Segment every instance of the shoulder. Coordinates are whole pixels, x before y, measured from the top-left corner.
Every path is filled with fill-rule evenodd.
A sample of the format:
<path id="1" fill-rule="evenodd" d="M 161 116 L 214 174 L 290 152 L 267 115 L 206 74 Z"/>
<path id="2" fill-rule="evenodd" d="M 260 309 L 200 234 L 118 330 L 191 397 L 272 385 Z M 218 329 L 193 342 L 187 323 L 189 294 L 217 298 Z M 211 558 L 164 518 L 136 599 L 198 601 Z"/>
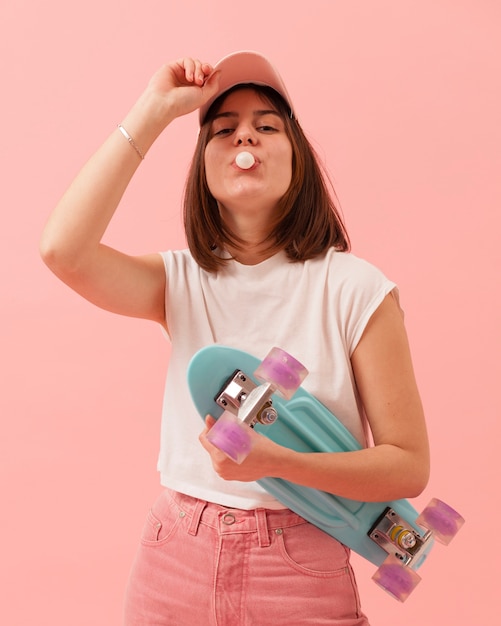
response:
<path id="1" fill-rule="evenodd" d="M 368 321 L 389 293 L 393 293 L 398 303 L 398 287 L 377 267 L 371 263 L 351 253 L 340 252 L 333 250 L 327 253 L 324 258 L 317 261 L 326 268 L 325 277 L 324 293 L 335 313 L 336 318 L 343 327 L 347 342 L 351 353 L 358 342 Z M 321 265 L 316 265 L 319 270 Z"/>
<path id="2" fill-rule="evenodd" d="M 199 271 L 200 268 L 188 249 L 183 249 L 179 250 L 171 250 L 160 252 L 165 267 L 167 276 L 170 276 L 176 273 L 181 272 L 185 273 L 188 272 Z"/>
<path id="3" fill-rule="evenodd" d="M 178 250 L 169 250 L 160 252 L 165 264 L 172 263 L 180 263 L 184 264 L 192 262 L 195 262 L 189 250 L 187 249 L 182 249 Z"/>
<path id="4" fill-rule="evenodd" d="M 328 276 L 329 283 L 352 288 L 363 287 L 368 287 L 371 285 L 379 285 L 388 282 L 388 279 L 381 269 L 369 262 L 349 252 L 343 252 L 330 248 L 326 254 L 311 260 L 309 263 L 310 267 L 310 272 L 314 275 L 320 272 Z"/>

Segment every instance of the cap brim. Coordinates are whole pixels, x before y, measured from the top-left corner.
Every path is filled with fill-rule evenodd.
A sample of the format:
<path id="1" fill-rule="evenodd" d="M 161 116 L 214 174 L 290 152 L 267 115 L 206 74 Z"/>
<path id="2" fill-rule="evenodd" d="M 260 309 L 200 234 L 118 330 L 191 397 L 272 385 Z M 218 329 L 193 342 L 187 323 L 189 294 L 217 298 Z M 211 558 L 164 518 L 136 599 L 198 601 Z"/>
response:
<path id="1" fill-rule="evenodd" d="M 239 51 L 222 58 L 214 67 L 214 71 L 220 70 L 219 91 L 199 109 L 199 120 L 202 125 L 210 107 L 218 97 L 233 87 L 247 83 L 271 87 L 281 95 L 290 107 L 292 116 L 294 114 L 293 105 L 284 83 L 278 72 L 264 56 L 256 52 L 250 51 Z"/>

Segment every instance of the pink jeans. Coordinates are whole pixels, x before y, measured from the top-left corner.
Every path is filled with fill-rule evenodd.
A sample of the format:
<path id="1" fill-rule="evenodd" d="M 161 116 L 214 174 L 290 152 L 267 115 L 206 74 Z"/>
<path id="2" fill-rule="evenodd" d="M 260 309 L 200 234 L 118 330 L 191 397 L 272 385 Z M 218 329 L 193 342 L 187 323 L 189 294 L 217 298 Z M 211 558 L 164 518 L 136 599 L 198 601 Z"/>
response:
<path id="1" fill-rule="evenodd" d="M 156 502 L 149 514 L 142 534 L 140 547 L 133 566 L 126 596 L 125 611 L 125 626 L 304 626 L 309 625 L 368 626 L 367 618 L 362 614 L 355 580 L 349 561 L 349 551 L 344 546 L 289 510 L 276 511 L 261 509 L 250 511 L 226 508 L 171 491 L 165 491 Z"/>

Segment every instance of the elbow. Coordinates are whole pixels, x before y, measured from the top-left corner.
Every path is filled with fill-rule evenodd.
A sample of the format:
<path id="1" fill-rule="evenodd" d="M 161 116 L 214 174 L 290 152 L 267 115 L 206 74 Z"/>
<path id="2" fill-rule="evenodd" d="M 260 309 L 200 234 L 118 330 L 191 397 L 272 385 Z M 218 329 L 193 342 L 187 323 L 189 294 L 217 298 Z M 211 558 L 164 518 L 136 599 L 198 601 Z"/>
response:
<path id="1" fill-rule="evenodd" d="M 57 250 L 49 239 L 44 232 L 41 238 L 39 244 L 39 253 L 44 263 L 50 268 L 55 262 L 57 258 Z"/>
<path id="2" fill-rule="evenodd" d="M 430 474 L 429 462 L 421 461 L 420 460 L 408 475 L 408 480 L 405 487 L 406 493 L 404 497 L 407 498 L 415 498 L 421 495 L 428 485 Z"/>
<path id="3" fill-rule="evenodd" d="M 400 482 L 394 486 L 392 490 L 387 492 L 384 499 L 393 500 L 398 500 L 413 499 L 419 497 L 424 491 L 428 483 L 428 480 L 415 475 L 413 476 L 407 476 L 404 482 Z"/>
<path id="4" fill-rule="evenodd" d="M 425 479 L 427 480 L 416 481 L 408 491 L 407 498 L 415 498 L 421 495 L 424 491 L 428 483 L 428 479 Z"/>
<path id="5" fill-rule="evenodd" d="M 420 496 L 428 485 L 430 474 L 430 465 L 428 451 L 404 451 L 399 447 L 397 455 L 394 459 L 395 463 L 390 463 L 387 469 L 389 470 L 388 485 L 392 483 L 392 490 L 387 494 L 391 500 L 396 499 L 411 499 Z"/>
<path id="6" fill-rule="evenodd" d="M 65 264 L 65 257 L 64 253 L 59 246 L 58 246 L 45 234 L 43 234 L 39 244 L 39 252 L 42 260 L 48 268 L 56 274 L 60 273 Z"/>
<path id="7" fill-rule="evenodd" d="M 48 232 L 44 231 L 39 242 L 39 253 L 42 260 L 49 269 L 55 274 L 59 276 L 70 275 L 76 271 L 79 261 L 74 252 L 63 242 L 58 241 Z"/>

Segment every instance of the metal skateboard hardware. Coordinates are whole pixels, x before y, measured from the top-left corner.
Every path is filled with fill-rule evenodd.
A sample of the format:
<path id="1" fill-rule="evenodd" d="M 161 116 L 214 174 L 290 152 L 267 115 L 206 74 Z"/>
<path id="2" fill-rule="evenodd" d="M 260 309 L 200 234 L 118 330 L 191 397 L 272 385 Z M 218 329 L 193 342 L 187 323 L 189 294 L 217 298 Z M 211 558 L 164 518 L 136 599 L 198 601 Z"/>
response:
<path id="1" fill-rule="evenodd" d="M 368 532 L 369 537 L 390 555 L 394 555 L 397 559 L 401 560 L 403 564 L 410 565 L 413 560 L 418 560 L 425 553 L 428 546 L 428 542 L 432 541 L 433 533 L 429 530 L 422 536 L 413 529 L 408 522 L 400 516 L 391 508 L 387 507 Z"/>
<path id="2" fill-rule="evenodd" d="M 361 449 L 361 445 L 332 413 L 300 385 L 308 372 L 299 362 L 282 350 L 275 347 L 263 361 L 243 351 L 219 345 L 211 345 L 196 353 L 189 364 L 187 375 L 189 389 L 196 409 L 202 418 L 211 413 L 217 420 L 206 436 L 237 463 L 243 462 L 251 450 L 253 429 L 278 444 L 300 452 L 347 452 Z M 463 525 L 464 519 L 452 508 L 434 497 L 420 515 L 408 500 L 381 502 L 359 502 L 276 478 L 263 478 L 257 482 L 284 505 L 377 566 L 373 579 L 382 588 L 399 601 L 404 602 L 421 579 L 416 570 L 420 568 L 438 541 L 447 545 Z"/>
<path id="3" fill-rule="evenodd" d="M 257 421 L 263 424 L 272 424 L 277 418 L 277 412 L 272 406 L 272 401 L 271 397 L 274 392 L 273 386 L 270 383 L 262 385 L 256 385 L 249 376 L 240 370 L 236 370 L 214 398 L 217 405 L 233 413 L 239 417 L 241 421 L 253 427 Z"/>

